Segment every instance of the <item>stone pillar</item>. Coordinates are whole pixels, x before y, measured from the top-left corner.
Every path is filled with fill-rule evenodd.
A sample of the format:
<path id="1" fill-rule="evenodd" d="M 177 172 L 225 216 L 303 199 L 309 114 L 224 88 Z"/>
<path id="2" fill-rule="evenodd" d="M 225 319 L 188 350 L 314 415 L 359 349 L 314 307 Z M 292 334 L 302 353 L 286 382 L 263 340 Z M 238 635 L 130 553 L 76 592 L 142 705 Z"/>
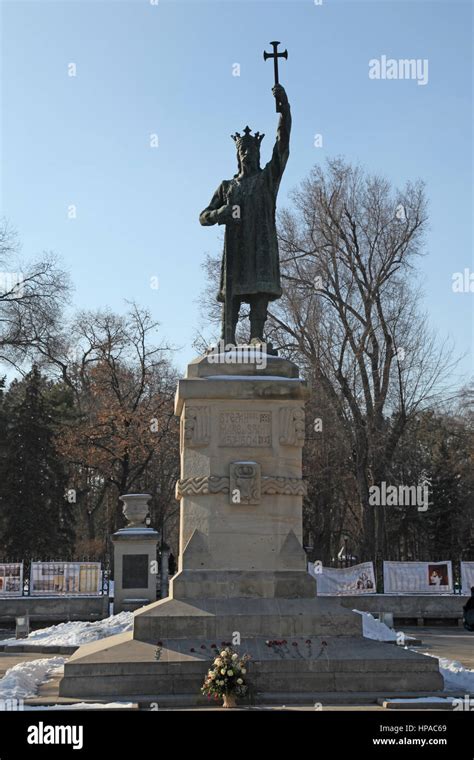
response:
<path id="1" fill-rule="evenodd" d="M 302 477 L 302 448 L 304 440 L 304 403 L 309 394 L 306 382 L 299 377 L 296 365 L 281 358 L 263 355 L 267 366 L 258 368 L 253 363 L 226 362 L 226 357 L 208 355 L 189 365 L 187 377 L 179 382 L 175 410 L 181 421 L 181 474 L 176 493 L 181 505 L 179 571 L 171 582 L 173 598 L 220 597 L 309 597 L 314 595 L 314 582 L 307 573 L 305 552 L 302 547 L 302 500 L 306 490 Z"/>
<path id="2" fill-rule="evenodd" d="M 161 547 L 161 561 L 160 584 L 160 597 L 165 599 L 168 595 L 169 583 L 169 567 L 168 569 L 170 547 L 164 542 Z"/>
<path id="3" fill-rule="evenodd" d="M 119 530 L 113 534 L 111 538 L 114 548 L 114 613 L 126 610 L 133 610 L 155 601 L 156 597 L 156 548 L 159 536 L 158 532 L 145 526 L 145 518 L 148 512 L 148 502 L 152 497 L 148 494 L 127 494 L 119 498 L 124 503 L 123 512 L 129 523 L 127 527 Z"/>

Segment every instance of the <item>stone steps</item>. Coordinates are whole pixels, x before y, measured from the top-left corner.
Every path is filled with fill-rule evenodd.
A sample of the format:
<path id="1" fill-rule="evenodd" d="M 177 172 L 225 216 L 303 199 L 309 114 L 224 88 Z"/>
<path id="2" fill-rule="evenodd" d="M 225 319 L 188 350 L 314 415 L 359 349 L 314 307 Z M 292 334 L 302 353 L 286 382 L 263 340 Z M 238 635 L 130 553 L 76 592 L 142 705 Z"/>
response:
<path id="1" fill-rule="evenodd" d="M 264 639 L 279 639 L 302 636 L 334 636 L 335 632 L 345 635 L 362 636 L 362 618 L 341 606 L 337 599 L 311 597 L 313 598 L 238 598 L 208 599 L 198 598 L 192 601 L 170 598 L 165 599 L 148 606 L 134 615 L 134 638 L 144 641 L 153 642 L 164 639 L 171 640 L 185 638 L 201 639 L 199 644 L 212 639 L 216 644 L 232 639 L 234 632 L 238 632 L 242 640 L 260 637 Z"/>
<path id="2" fill-rule="evenodd" d="M 310 648 L 302 638 L 287 641 L 286 649 L 268 646 L 263 638 L 242 640 L 239 652 L 251 654 L 248 676 L 255 699 L 262 699 L 257 695 L 272 693 L 293 694 L 376 692 L 384 694 L 397 694 L 412 691 L 413 684 L 426 695 L 443 690 L 443 680 L 439 673 L 437 660 L 394 646 L 357 637 L 333 636 L 326 639 L 324 649 L 320 640 L 312 640 Z M 156 645 L 134 639 L 131 633 L 111 637 L 107 644 L 100 642 L 84 646 L 65 664 L 65 674 L 60 686 L 60 695 L 68 697 L 87 697 L 128 696 L 149 695 L 149 700 L 161 702 L 172 697 L 178 702 L 183 699 L 184 703 L 199 703 L 200 689 L 212 658 L 211 649 L 212 639 L 202 643 L 194 639 L 183 639 L 163 642 L 158 661 Z"/>

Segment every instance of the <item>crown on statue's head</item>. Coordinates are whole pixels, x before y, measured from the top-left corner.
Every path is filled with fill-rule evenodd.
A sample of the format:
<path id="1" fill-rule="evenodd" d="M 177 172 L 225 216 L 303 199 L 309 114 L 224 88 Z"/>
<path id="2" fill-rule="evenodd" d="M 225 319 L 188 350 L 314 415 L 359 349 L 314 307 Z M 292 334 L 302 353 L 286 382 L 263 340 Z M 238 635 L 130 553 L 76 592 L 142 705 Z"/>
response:
<path id="1" fill-rule="evenodd" d="M 247 126 L 243 130 L 244 134 L 242 135 L 238 132 L 231 136 L 236 144 L 238 150 L 242 145 L 255 145 L 259 150 L 260 144 L 263 139 L 265 135 L 258 132 L 251 136 L 251 129 Z"/>

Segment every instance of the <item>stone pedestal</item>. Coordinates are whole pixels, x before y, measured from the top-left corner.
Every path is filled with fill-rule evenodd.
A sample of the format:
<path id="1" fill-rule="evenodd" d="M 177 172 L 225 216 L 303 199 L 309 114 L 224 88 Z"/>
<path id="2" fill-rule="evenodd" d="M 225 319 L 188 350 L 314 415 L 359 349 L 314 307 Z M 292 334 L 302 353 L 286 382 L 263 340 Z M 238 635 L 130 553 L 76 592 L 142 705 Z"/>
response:
<path id="1" fill-rule="evenodd" d="M 203 597 L 217 598 L 236 597 L 265 598 L 314 596 L 315 584 L 306 571 L 306 558 L 302 546 L 302 499 L 306 490 L 302 477 L 302 448 L 304 440 L 304 403 L 309 393 L 306 382 L 299 379 L 297 367 L 293 363 L 274 357 L 266 357 L 265 368 L 246 364 L 217 362 L 211 354 L 190 365 L 187 378 L 178 383 L 175 410 L 181 421 L 181 476 L 176 488 L 176 494 L 181 503 L 179 572 L 172 581 L 172 597 L 185 599 Z"/>
<path id="2" fill-rule="evenodd" d="M 187 375 L 178 385 L 175 410 L 181 425 L 181 471 L 175 494 L 180 501 L 180 549 L 178 571 L 170 583 L 170 596 L 135 612 L 134 631 L 80 648 L 66 664 L 60 695 L 87 698 L 119 696 L 173 705 L 201 704 L 200 688 L 215 647 L 240 638 L 240 652 L 252 654 L 249 675 L 256 701 L 324 701 L 323 694 L 331 701 L 341 693 L 366 692 L 376 697 L 405 693 L 436 693 L 443 686 L 436 659 L 363 638 L 361 616 L 343 607 L 337 598 L 316 598 L 316 581 L 307 573 L 302 541 L 302 502 L 305 491 L 301 463 L 304 434 L 304 404 L 309 392 L 306 382 L 299 378 L 297 365 L 277 357 L 260 355 L 252 362 L 245 362 L 237 355 L 204 356 L 189 365 Z"/>
<path id="3" fill-rule="evenodd" d="M 152 562 L 156 562 L 156 549 L 159 535 L 154 529 L 146 528 L 144 522 L 148 509 L 147 504 L 151 497 L 149 494 L 128 494 L 120 497 L 124 504 L 124 513 L 128 520 L 129 525 L 113 534 L 111 538 L 114 548 L 114 614 L 126 610 L 135 610 L 156 600 L 156 572 L 152 572 L 153 567 Z"/>

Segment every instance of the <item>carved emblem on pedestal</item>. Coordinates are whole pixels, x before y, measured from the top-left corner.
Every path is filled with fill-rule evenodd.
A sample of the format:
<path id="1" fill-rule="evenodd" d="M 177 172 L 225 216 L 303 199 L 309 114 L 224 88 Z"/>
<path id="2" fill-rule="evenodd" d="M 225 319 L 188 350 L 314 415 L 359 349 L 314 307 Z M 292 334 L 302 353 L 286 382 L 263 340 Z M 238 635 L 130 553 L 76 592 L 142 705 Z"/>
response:
<path id="1" fill-rule="evenodd" d="M 210 420 L 209 407 L 199 406 L 191 406 L 185 408 L 183 428 L 183 438 L 186 445 L 191 447 L 204 446 L 208 444 L 210 439 Z"/>
<path id="2" fill-rule="evenodd" d="M 230 464 L 230 487 L 229 496 L 231 504 L 254 505 L 260 504 L 261 499 L 261 469 L 259 464 L 255 462 L 242 461 L 244 462 L 234 462 Z"/>
<path id="3" fill-rule="evenodd" d="M 303 407 L 285 407 L 280 410 L 280 435 L 279 439 L 281 444 L 292 446 L 303 446 L 305 437 L 305 415 Z"/>

